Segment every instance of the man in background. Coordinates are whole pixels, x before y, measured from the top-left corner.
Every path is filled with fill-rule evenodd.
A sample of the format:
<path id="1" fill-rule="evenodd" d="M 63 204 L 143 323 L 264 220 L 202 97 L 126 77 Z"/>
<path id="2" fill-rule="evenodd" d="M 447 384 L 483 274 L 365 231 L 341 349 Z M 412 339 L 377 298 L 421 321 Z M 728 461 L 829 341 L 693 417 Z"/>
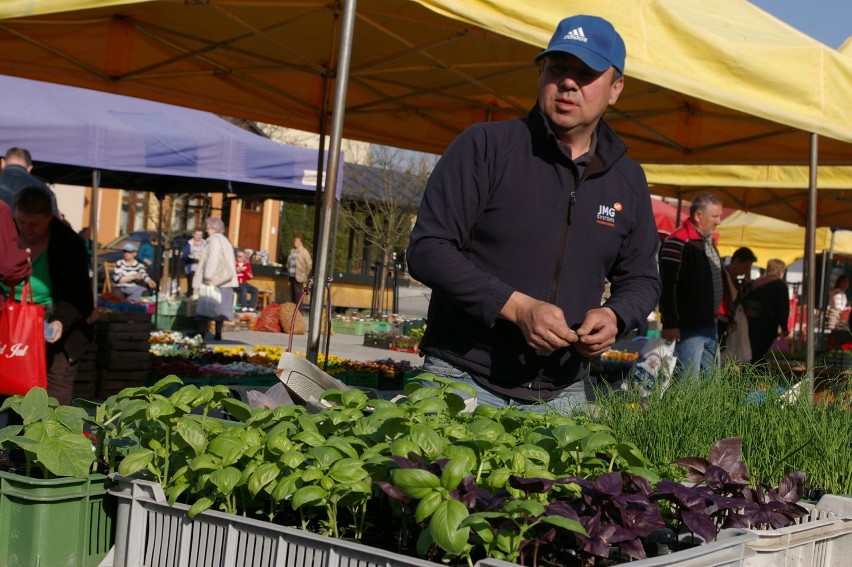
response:
<path id="1" fill-rule="evenodd" d="M 0 198 L 8 204 L 10 208 L 14 208 L 13 200 L 16 194 L 21 190 L 27 187 L 34 186 L 41 187 L 50 193 L 54 216 L 60 217 L 55 194 L 42 180 L 31 174 L 32 166 L 32 157 L 29 151 L 23 148 L 11 147 L 0 160 Z"/>
<path id="2" fill-rule="evenodd" d="M 675 342 L 675 355 L 678 361 L 679 374 L 692 373 L 708 377 L 716 365 L 716 355 L 718 347 L 718 314 L 724 296 L 722 263 L 713 239 L 715 230 L 722 220 L 723 204 L 719 197 L 711 193 L 702 193 L 694 198 L 690 206 L 690 217 L 664 241 L 660 253 L 660 273 L 662 284 L 660 307 L 662 327 L 661 338 Z"/>

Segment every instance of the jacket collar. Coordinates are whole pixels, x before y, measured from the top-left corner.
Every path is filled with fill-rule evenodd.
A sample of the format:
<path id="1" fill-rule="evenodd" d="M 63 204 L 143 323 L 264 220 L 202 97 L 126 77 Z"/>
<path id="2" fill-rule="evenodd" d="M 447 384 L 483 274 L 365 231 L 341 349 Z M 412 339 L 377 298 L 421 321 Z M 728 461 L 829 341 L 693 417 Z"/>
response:
<path id="1" fill-rule="evenodd" d="M 595 170 L 608 169 L 621 157 L 627 152 L 628 147 L 602 117 L 595 130 L 595 156 L 598 160 L 593 158 L 590 164 Z M 548 121 L 537 104 L 528 113 L 528 121 L 533 133 L 546 139 L 556 148 L 560 147 L 559 142 Z M 597 160 L 601 162 L 595 167 Z"/>

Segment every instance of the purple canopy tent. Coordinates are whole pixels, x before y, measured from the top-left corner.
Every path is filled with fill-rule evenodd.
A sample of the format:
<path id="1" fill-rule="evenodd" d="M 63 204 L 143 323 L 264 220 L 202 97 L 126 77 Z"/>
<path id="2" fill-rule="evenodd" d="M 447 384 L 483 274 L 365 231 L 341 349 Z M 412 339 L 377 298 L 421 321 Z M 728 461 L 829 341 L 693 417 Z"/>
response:
<path id="1" fill-rule="evenodd" d="M 5 76 L 0 77 L 0 152 L 12 147 L 23 147 L 31 152 L 35 161 L 33 173 L 51 183 L 91 186 L 97 191 L 99 187 L 152 191 L 160 198 L 169 193 L 201 193 L 224 192 L 247 196 L 309 201 L 315 201 L 318 157 L 317 150 L 283 145 L 243 129 L 211 113 L 97 91 Z M 97 238 L 95 221 L 97 212 L 92 206 L 93 239 Z M 336 193 L 339 199 L 342 183 L 338 181 Z"/>

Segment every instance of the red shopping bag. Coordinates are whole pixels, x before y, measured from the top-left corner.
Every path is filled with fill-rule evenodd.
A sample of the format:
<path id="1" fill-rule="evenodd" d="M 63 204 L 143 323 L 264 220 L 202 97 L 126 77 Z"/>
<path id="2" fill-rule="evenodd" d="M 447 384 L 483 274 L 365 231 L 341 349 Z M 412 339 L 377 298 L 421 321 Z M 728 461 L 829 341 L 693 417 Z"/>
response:
<path id="1" fill-rule="evenodd" d="M 45 350 L 44 308 L 34 303 L 30 285 L 28 280 L 23 286 L 20 302 L 15 301 L 13 294 L 7 299 L 0 314 L 0 394 L 9 395 L 25 394 L 32 388 L 38 386 L 46 389 L 47 383 L 46 357 Z"/>

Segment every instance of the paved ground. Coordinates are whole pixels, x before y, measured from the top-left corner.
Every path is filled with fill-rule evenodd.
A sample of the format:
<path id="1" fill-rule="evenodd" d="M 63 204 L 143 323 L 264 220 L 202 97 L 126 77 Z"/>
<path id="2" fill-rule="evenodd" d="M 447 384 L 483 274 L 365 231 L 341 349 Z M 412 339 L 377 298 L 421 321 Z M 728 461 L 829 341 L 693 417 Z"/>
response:
<path id="1" fill-rule="evenodd" d="M 336 333 L 330 337 L 329 354 L 346 359 L 361 361 L 369 361 L 381 359 L 406 360 L 415 365 L 422 363 L 422 359 L 419 355 L 371 347 L 363 346 L 363 335 L 353 335 Z M 223 331 L 223 340 L 218 341 L 207 339 L 208 346 L 225 345 L 275 345 L 288 346 L 290 338 L 289 334 L 236 330 L 238 331 Z M 400 311 L 399 315 L 409 318 L 426 318 L 430 289 L 419 284 L 401 288 L 399 300 Z M 304 353 L 307 351 L 307 334 L 293 336 L 292 351 Z M 324 341 L 319 351 L 324 353 Z"/>

